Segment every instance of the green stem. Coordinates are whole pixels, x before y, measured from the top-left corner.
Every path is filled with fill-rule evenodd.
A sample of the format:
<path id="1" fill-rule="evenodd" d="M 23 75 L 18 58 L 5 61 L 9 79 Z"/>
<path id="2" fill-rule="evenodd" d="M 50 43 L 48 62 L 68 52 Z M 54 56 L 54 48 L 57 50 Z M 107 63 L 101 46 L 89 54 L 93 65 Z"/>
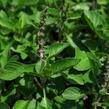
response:
<path id="1" fill-rule="evenodd" d="M 38 86 L 42 89 L 43 87 L 42 86 L 36 77 L 34 77 L 34 79 Z"/>
<path id="2" fill-rule="evenodd" d="M 43 95 L 45 99 L 46 97 L 46 92 L 44 87 L 43 89 Z"/>

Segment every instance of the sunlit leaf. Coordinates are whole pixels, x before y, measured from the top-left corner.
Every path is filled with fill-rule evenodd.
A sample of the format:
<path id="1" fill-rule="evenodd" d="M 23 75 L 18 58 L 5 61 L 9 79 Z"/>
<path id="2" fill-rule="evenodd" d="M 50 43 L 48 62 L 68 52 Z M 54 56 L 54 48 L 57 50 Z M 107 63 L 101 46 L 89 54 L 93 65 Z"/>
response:
<path id="1" fill-rule="evenodd" d="M 80 60 L 71 58 L 65 58 L 67 59 L 63 59 L 55 62 L 56 63 L 51 64 L 51 65 L 49 69 L 52 73 L 55 73 L 60 72 L 67 69 L 68 68 L 72 67 L 79 63 Z"/>
<path id="2" fill-rule="evenodd" d="M 81 60 L 80 63 L 79 63 L 73 67 L 77 70 L 80 71 L 82 71 L 87 70 L 91 68 L 91 65 L 88 57 L 86 52 L 82 51 L 81 50 L 77 48 L 76 50 L 75 48 L 75 53 L 76 51 L 75 56 L 76 59 L 80 59 Z"/>
<path id="3" fill-rule="evenodd" d="M 13 107 L 12 109 L 27 109 L 28 103 L 28 101 L 26 100 L 20 100 L 16 101 L 16 102 Z"/>
<path id="4" fill-rule="evenodd" d="M 62 95 L 63 97 L 64 98 L 68 100 L 78 100 L 84 96 L 84 94 L 79 91 L 81 90 L 75 87 L 70 87 L 66 89 L 65 90 Z"/>
<path id="5" fill-rule="evenodd" d="M 55 44 L 54 44 L 48 47 L 45 52 L 48 54 L 48 58 L 49 58 L 58 54 L 63 51 L 63 50 L 69 46 L 69 44 L 67 43 L 57 43 Z"/>

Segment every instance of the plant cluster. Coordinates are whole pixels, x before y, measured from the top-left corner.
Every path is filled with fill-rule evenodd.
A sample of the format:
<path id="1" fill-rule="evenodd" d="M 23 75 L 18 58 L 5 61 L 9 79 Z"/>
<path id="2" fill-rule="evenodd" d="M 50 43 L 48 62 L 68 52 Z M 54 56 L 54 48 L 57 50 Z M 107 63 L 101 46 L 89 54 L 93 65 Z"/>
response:
<path id="1" fill-rule="evenodd" d="M 109 0 L 0 0 L 0 109 L 108 109 L 109 107 L 109 55 L 109 11 L 108 13 L 109 5 Z"/>

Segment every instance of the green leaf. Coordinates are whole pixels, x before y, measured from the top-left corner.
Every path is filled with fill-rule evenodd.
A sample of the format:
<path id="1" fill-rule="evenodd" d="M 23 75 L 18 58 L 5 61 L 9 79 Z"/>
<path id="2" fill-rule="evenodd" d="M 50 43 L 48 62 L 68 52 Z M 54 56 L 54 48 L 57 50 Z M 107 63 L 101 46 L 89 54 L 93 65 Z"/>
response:
<path id="1" fill-rule="evenodd" d="M 33 21 L 37 24 L 41 24 L 40 23 L 41 11 L 39 11 L 35 8 L 32 8 L 33 13 L 30 17 L 32 21 Z"/>
<path id="2" fill-rule="evenodd" d="M 35 109 L 46 109 L 42 106 L 41 105 L 38 101 L 37 106 L 37 108 Z"/>
<path id="3" fill-rule="evenodd" d="M 90 52 L 89 51 L 88 56 L 89 58 L 91 63 L 92 69 L 95 74 L 98 74 L 100 70 L 101 66 L 100 60 L 98 56 L 96 56 L 96 55 L 93 51 L 92 53 Z"/>
<path id="4" fill-rule="evenodd" d="M 28 103 L 30 101 L 26 100 L 20 100 L 16 101 L 16 102 L 13 107 L 12 109 L 27 109 Z"/>
<path id="5" fill-rule="evenodd" d="M 73 20 L 80 19 L 82 15 L 82 11 L 72 11 L 74 12 L 70 11 L 68 14 L 68 18 L 69 20 Z"/>
<path id="6" fill-rule="evenodd" d="M 6 11 L 1 10 L 0 13 L 0 26 L 1 26 L 13 31 L 14 29 L 15 31 L 15 24 L 14 20 L 10 19 L 5 12 Z"/>
<path id="7" fill-rule="evenodd" d="M 55 62 L 52 64 L 51 65 L 49 69 L 52 73 L 52 74 L 63 71 L 63 70 L 67 70 L 66 69 L 71 67 L 79 63 L 80 60 L 71 58 L 66 58 Z"/>
<path id="8" fill-rule="evenodd" d="M 107 0 L 97 0 L 98 4 L 101 5 L 105 5 L 109 3 L 109 1 Z"/>
<path id="9" fill-rule="evenodd" d="M 12 46 L 12 42 L 11 42 L 8 44 L 7 45 L 4 49 L 0 56 L 0 63 L 2 68 L 4 68 L 4 67 L 7 63 L 9 56 L 10 47 Z"/>
<path id="10" fill-rule="evenodd" d="M 17 0 L 12 0 L 12 5 L 19 6 L 26 6 L 30 5 L 28 6 L 32 5 L 37 4 L 38 0 L 19 0 L 21 1 Z"/>
<path id="11" fill-rule="evenodd" d="M 11 62 L 6 65 L 4 70 L 2 71 L 0 71 L 0 79 L 7 80 L 12 80 L 16 78 L 22 74 L 23 74 L 24 70 L 24 69 L 21 63 L 15 62 L 17 63 L 13 63 Z"/>
<path id="12" fill-rule="evenodd" d="M 45 0 L 46 4 L 52 5 L 55 1 L 53 0 Z"/>
<path id="13" fill-rule="evenodd" d="M 75 10 L 89 10 L 90 6 L 90 3 L 86 2 L 82 2 L 84 3 L 79 3 L 72 8 Z"/>
<path id="14" fill-rule="evenodd" d="M 105 94 L 106 96 L 107 90 L 106 88 L 102 88 L 99 90 L 99 94 L 104 96 Z"/>
<path id="15" fill-rule="evenodd" d="M 84 81 L 84 83 L 93 83 L 93 81 L 91 79 L 90 74 L 90 70 L 86 72 L 82 77 Z"/>
<path id="16" fill-rule="evenodd" d="M 65 29 L 67 29 L 67 30 L 71 31 L 75 29 L 75 25 L 74 22 L 68 22 L 68 21 L 66 21 L 64 22 L 64 27 L 65 27 Z M 70 41 L 70 38 L 69 38 L 70 36 L 67 36 L 67 40 L 69 40 Z M 71 35 L 72 36 L 72 35 Z"/>
<path id="17" fill-rule="evenodd" d="M 48 47 L 45 51 L 46 54 L 48 54 L 48 58 L 49 58 L 58 54 L 63 51 L 63 50 L 69 46 L 69 44 L 67 43 L 58 43 L 54 44 Z"/>
<path id="18" fill-rule="evenodd" d="M 20 76 L 20 75 L 24 73 L 28 73 L 33 72 L 34 68 L 34 64 L 26 65 L 14 60 L 9 60 L 7 64 L 6 64 L 4 69 L 2 70 L 0 70 L 0 79 L 7 80 L 11 80 L 15 79 Z"/>
<path id="19" fill-rule="evenodd" d="M 46 64 L 41 60 L 37 62 L 35 66 L 35 69 L 38 74 L 42 73 L 46 65 Z"/>
<path id="20" fill-rule="evenodd" d="M 31 25 L 32 23 L 30 17 L 30 16 L 23 12 L 20 12 L 19 17 L 19 24 L 21 29 L 25 27 L 23 26 Z"/>
<path id="21" fill-rule="evenodd" d="M 108 23 L 107 22 L 106 17 L 101 14 L 97 11 L 84 11 L 85 18 L 91 29 L 96 33 L 99 38 L 107 40 L 105 39 L 109 39 L 109 36 L 106 31 L 109 29 L 106 29 Z"/>
<path id="22" fill-rule="evenodd" d="M 65 90 L 62 95 L 64 99 L 71 100 L 78 100 L 84 96 L 84 94 L 80 92 L 80 89 L 76 87 L 70 87 L 66 89 Z"/>
<path id="23" fill-rule="evenodd" d="M 72 39 L 71 36 L 72 38 L 72 34 L 68 34 L 70 35 L 66 35 L 67 39 L 67 40 L 72 47 L 75 48 L 75 59 L 80 59 L 81 61 L 76 65 L 74 67 L 76 70 L 81 71 L 87 70 L 91 68 L 90 62 L 88 58 L 87 53 L 85 51 L 81 51 L 79 47 L 78 49 L 78 47 Z"/>
<path id="24" fill-rule="evenodd" d="M 22 45 L 18 45 L 15 50 L 15 48 L 12 48 L 13 51 L 17 53 L 20 53 L 20 55 L 22 59 L 26 59 L 28 56 L 27 52 L 26 54 L 26 49 L 29 45 L 31 43 L 28 43 L 24 38 L 24 42 L 22 42 L 26 44 Z M 21 39 L 20 42 L 22 41 Z"/>
<path id="25" fill-rule="evenodd" d="M 9 109 L 11 108 L 7 105 L 9 104 L 4 103 L 0 103 L 0 109 Z"/>
<path id="26" fill-rule="evenodd" d="M 53 16 L 57 16 L 58 18 L 59 14 L 59 10 L 55 8 L 49 8 L 48 10 L 48 14 Z"/>
<path id="27" fill-rule="evenodd" d="M 21 65 L 24 67 L 24 73 L 33 73 L 34 72 L 35 64 L 25 64 Z"/>
<path id="28" fill-rule="evenodd" d="M 63 103 L 65 101 L 62 96 L 55 96 L 54 100 L 59 103 Z"/>
<path id="29" fill-rule="evenodd" d="M 46 98 L 43 98 L 40 104 L 43 108 L 44 106 L 44 109 L 52 109 L 52 104 L 50 100 Z"/>
<path id="30" fill-rule="evenodd" d="M 81 85 L 84 85 L 84 81 L 82 77 L 84 75 L 80 74 L 69 74 L 67 78 L 68 79 L 72 80 Z"/>
<path id="31" fill-rule="evenodd" d="M 9 0 L 1 0 L 2 3 L 5 8 Z"/>
<path id="32" fill-rule="evenodd" d="M 28 56 L 25 52 L 21 52 L 21 57 L 22 59 L 26 59 Z"/>
<path id="33" fill-rule="evenodd" d="M 93 29 L 94 29 L 101 25 L 102 27 L 105 23 L 106 24 L 105 16 L 104 18 L 99 12 L 95 11 L 84 11 L 84 13 L 86 20 L 89 24 L 89 26 Z"/>
<path id="34" fill-rule="evenodd" d="M 91 68 L 91 65 L 88 57 L 86 52 L 85 51 L 81 51 L 78 47 L 76 50 L 75 48 L 75 59 L 80 59 L 81 60 L 78 64 L 74 66 L 75 69 L 79 71 L 83 71 L 87 70 Z"/>
<path id="35" fill-rule="evenodd" d="M 27 109 L 36 109 L 36 101 L 37 100 L 33 99 L 29 102 Z"/>
<path id="36" fill-rule="evenodd" d="M 52 25 L 57 23 L 59 19 L 56 17 L 48 16 L 50 17 L 47 17 L 46 21 L 46 25 Z"/>

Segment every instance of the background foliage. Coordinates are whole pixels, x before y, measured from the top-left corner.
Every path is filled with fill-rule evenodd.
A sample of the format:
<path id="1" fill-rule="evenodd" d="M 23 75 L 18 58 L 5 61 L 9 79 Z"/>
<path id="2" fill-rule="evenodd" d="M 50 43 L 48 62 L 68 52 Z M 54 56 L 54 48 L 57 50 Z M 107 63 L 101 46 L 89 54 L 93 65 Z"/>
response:
<path id="1" fill-rule="evenodd" d="M 109 49 L 109 11 L 108 13 L 109 5 L 109 0 L 0 0 L 0 109 L 108 109 L 109 107 L 109 66 L 109 55 L 108 57 Z"/>

